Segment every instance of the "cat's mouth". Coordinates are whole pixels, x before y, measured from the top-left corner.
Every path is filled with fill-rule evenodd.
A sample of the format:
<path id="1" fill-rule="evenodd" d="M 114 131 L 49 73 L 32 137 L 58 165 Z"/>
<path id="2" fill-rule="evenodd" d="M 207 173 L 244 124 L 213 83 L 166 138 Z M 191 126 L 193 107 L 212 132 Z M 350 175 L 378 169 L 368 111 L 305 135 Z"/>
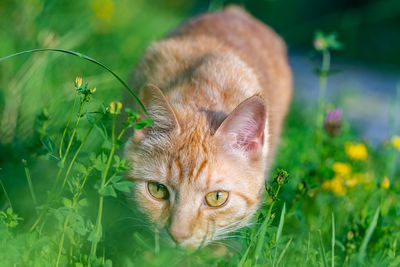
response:
<path id="1" fill-rule="evenodd" d="M 169 233 L 169 236 L 170 244 L 175 246 L 175 247 L 189 251 L 194 251 L 206 246 L 211 242 L 210 237 L 206 234 L 202 237 L 200 237 L 192 236 L 186 239 L 182 240 L 175 240 Z"/>

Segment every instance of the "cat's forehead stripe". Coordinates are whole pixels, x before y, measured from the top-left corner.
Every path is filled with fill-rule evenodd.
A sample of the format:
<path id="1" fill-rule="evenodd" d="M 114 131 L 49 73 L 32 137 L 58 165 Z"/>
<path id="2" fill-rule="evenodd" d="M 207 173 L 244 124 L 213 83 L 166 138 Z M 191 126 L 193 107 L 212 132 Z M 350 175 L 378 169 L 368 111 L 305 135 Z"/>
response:
<path id="1" fill-rule="evenodd" d="M 201 164 L 196 174 L 193 179 L 195 181 L 196 181 L 205 167 L 208 162 L 208 161 L 206 158 Z"/>
<path id="2" fill-rule="evenodd" d="M 205 142 L 201 142 L 202 147 L 203 149 L 203 151 L 206 155 L 207 151 L 207 148 Z"/>
<path id="3" fill-rule="evenodd" d="M 176 161 L 174 161 L 176 166 L 178 170 L 178 180 L 181 181 L 182 181 L 183 175 L 182 167 L 179 156 L 174 160 Z"/>
<path id="4" fill-rule="evenodd" d="M 171 175 L 171 172 L 172 164 L 170 163 L 169 162 L 167 170 L 165 171 L 167 171 L 166 176 L 166 184 L 169 184 L 170 179 Z"/>

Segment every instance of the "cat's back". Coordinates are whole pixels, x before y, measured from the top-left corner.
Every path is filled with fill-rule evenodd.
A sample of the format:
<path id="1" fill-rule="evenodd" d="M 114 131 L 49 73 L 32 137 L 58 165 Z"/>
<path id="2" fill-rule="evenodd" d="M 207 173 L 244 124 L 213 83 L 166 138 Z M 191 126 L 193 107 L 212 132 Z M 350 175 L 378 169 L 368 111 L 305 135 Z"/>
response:
<path id="1" fill-rule="evenodd" d="M 281 114 L 285 114 L 289 104 L 292 93 L 292 77 L 287 58 L 286 46 L 283 40 L 268 26 L 254 18 L 242 8 L 232 5 L 219 12 L 203 14 L 191 19 L 175 29 L 163 40 L 154 44 L 148 48 L 140 64 L 136 69 L 135 86 L 140 88 L 146 83 L 153 83 L 166 92 L 174 89 L 188 77 L 193 75 L 196 68 L 208 61 L 214 61 L 215 55 L 229 55 L 240 58 L 240 61 L 244 62 L 257 77 L 257 81 L 261 88 L 261 93 L 273 110 L 279 110 Z M 218 71 L 224 71 L 226 77 L 233 75 L 232 84 L 246 78 L 246 74 L 241 75 L 240 71 L 231 67 L 236 63 L 228 57 L 224 69 Z"/>
<path id="2" fill-rule="evenodd" d="M 253 17 L 240 7 L 232 5 L 227 7 L 221 12 L 211 13 L 205 14 L 190 20 L 173 31 L 168 37 L 171 38 L 180 38 L 188 40 L 195 38 L 205 37 L 210 38 L 210 42 L 203 42 L 203 49 L 211 53 L 215 51 L 222 50 L 221 46 L 215 45 L 211 39 L 214 39 L 224 47 L 228 48 L 250 66 L 257 76 L 261 86 L 264 90 L 263 95 L 267 99 L 272 97 L 275 101 L 278 97 L 282 100 L 281 105 L 284 111 L 287 107 L 291 97 L 292 85 L 292 77 L 287 58 L 287 52 L 285 43 L 271 28 Z"/>

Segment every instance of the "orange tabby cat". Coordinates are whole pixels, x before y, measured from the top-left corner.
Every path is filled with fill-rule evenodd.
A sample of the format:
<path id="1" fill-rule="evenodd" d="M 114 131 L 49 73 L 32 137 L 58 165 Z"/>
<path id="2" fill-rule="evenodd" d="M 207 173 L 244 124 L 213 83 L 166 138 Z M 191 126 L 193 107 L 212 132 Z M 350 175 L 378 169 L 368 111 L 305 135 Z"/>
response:
<path id="1" fill-rule="evenodd" d="M 142 88 L 141 92 L 142 100 L 154 122 L 151 127 L 137 132 L 126 145 L 126 157 L 133 162 L 133 169 L 128 176 L 136 182 L 135 197 L 140 207 L 158 227 L 166 227 L 173 239 L 182 247 L 196 248 L 246 225 L 259 206 L 264 188 L 266 172 L 273 156 L 292 94 L 292 76 L 287 60 L 285 44 L 275 32 L 238 7 L 230 7 L 221 12 L 202 15 L 189 21 L 176 29 L 163 40 L 155 43 L 148 48 L 134 75 L 134 86 Z"/>

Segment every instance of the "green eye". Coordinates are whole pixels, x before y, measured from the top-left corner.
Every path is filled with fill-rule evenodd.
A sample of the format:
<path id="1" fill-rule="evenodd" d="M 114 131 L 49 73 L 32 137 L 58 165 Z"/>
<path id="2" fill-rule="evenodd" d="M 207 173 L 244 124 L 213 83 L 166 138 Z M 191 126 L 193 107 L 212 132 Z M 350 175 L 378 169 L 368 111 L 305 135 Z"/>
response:
<path id="1" fill-rule="evenodd" d="M 163 199 L 165 200 L 169 198 L 169 193 L 167 188 L 162 184 L 154 182 L 148 182 L 147 186 L 150 194 L 157 199 Z"/>
<path id="2" fill-rule="evenodd" d="M 207 194 L 205 198 L 208 205 L 212 207 L 218 207 L 222 205 L 227 201 L 229 194 L 228 192 L 224 191 L 215 191 Z"/>

